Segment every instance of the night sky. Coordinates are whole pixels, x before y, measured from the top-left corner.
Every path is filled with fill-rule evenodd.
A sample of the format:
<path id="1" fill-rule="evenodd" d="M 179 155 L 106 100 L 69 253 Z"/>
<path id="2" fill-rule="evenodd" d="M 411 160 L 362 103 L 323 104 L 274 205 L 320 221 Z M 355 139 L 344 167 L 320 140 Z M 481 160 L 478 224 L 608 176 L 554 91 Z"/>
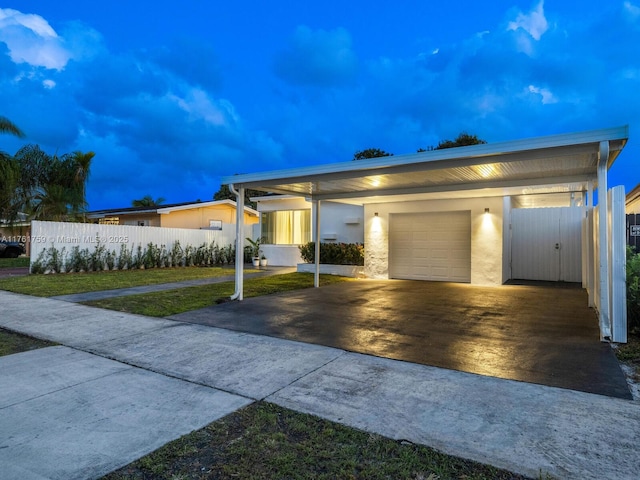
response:
<path id="1" fill-rule="evenodd" d="M 640 1 L 477 1 L 437 2 L 412 0 L 393 2 L 326 0 L 322 2 L 165 0 L 107 1 L 38 0 L 5 2 L 0 9 L 0 115 L 9 118 L 28 135 L 24 140 L 1 135 L 0 149 L 13 155 L 24 143 L 36 143 L 49 153 L 95 151 L 87 193 L 90 209 L 125 207 L 144 195 L 166 198 L 166 203 L 212 199 L 222 176 L 351 160 L 356 150 L 379 148 L 396 154 L 411 153 L 467 132 L 493 142 L 630 124 L 630 141 L 610 172 L 610 186 L 624 184 L 627 191 L 640 183 Z"/>

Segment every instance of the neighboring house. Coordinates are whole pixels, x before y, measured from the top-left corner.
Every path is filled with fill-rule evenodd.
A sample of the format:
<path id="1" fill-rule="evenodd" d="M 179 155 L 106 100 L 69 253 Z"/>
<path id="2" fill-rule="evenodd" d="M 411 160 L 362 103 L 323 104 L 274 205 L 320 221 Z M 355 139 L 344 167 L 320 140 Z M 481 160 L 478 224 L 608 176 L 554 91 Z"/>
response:
<path id="1" fill-rule="evenodd" d="M 31 226 L 30 221 L 27 220 L 27 215 L 23 213 L 19 213 L 17 221 L 10 223 L 4 219 L 0 219 L 0 240 L 11 241 L 16 241 L 25 245 L 26 253 L 27 257 L 30 253 L 30 230 Z"/>
<path id="2" fill-rule="evenodd" d="M 627 194 L 625 199 L 626 221 L 626 234 L 627 244 L 635 248 L 636 252 L 640 252 L 640 184 L 639 184 Z"/>
<path id="3" fill-rule="evenodd" d="M 250 198 L 257 203 L 257 209 L 260 214 L 260 236 L 263 240 L 262 249 L 263 253 L 268 259 L 270 265 L 279 266 L 294 266 L 302 261 L 298 247 L 311 241 L 315 236 L 311 202 L 300 196 L 284 195 L 271 195 Z M 323 206 L 320 222 L 320 242 L 364 243 L 364 222 L 362 205 L 350 205 L 332 202 L 325 202 Z"/>
<path id="4" fill-rule="evenodd" d="M 134 207 L 118 209 L 111 209 L 88 212 L 87 217 L 96 223 L 101 224 L 143 226 L 165 227 L 195 229 L 221 229 L 223 223 L 231 224 L 236 223 L 236 203 L 230 199 L 215 201 L 154 206 L 155 207 Z M 244 224 L 256 224 L 259 220 L 257 210 L 244 206 Z"/>
<path id="5" fill-rule="evenodd" d="M 640 214 L 640 184 L 639 184 L 634 188 L 626 195 L 625 202 L 625 209 L 627 214 Z"/>
<path id="6" fill-rule="evenodd" d="M 581 282 L 589 294 L 589 303 L 600 310 L 601 337 L 626 342 L 626 317 L 618 300 L 625 288 L 623 276 L 612 270 L 619 258 L 613 254 L 624 250 L 624 197 L 622 188 L 612 189 L 612 200 L 602 193 L 608 191 L 608 170 L 628 141 L 628 126 L 490 144 L 477 145 L 270 172 L 229 176 L 221 179 L 242 194 L 246 188 L 307 198 L 312 202 L 312 220 L 316 210 L 322 219 L 329 201 L 361 205 L 364 213 L 365 275 L 370 278 L 418 279 L 463 282 L 480 285 L 500 285 L 512 279 Z M 242 298 L 241 271 L 236 276 L 238 298 Z M 596 187 L 599 191 L 597 208 L 592 205 Z M 322 227 L 312 237 L 321 241 Z"/>

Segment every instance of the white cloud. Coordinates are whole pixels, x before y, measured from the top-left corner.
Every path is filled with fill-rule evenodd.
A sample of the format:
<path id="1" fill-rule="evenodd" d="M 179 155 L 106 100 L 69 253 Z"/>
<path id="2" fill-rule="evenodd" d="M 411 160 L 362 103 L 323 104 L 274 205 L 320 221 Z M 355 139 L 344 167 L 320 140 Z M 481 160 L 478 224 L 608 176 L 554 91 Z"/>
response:
<path id="1" fill-rule="evenodd" d="M 72 56 L 70 52 L 64 47 L 64 41 L 54 30 L 45 19 L 38 15 L 32 14 L 27 14 L 11 9 L 0 9 L 0 41 L 7 45 L 11 59 L 16 63 L 26 63 L 30 65 L 59 70 L 63 69 Z"/>
<path id="2" fill-rule="evenodd" d="M 542 100 L 542 104 L 551 104 L 558 103 L 558 100 L 549 89 L 544 88 L 540 88 L 533 85 L 529 85 L 528 90 L 531 93 L 535 94 L 540 95 Z"/>
<path id="3" fill-rule="evenodd" d="M 192 119 L 202 119 L 211 124 L 217 126 L 226 126 L 237 123 L 239 120 L 234 107 L 229 101 L 222 99 L 217 102 L 211 99 L 208 93 L 198 88 L 193 88 L 184 99 L 174 95 L 169 95 L 182 110 L 190 114 Z"/>
<path id="4" fill-rule="evenodd" d="M 630 16 L 632 20 L 636 20 L 640 18 L 640 7 L 637 6 L 633 4 L 629 1 L 625 1 L 623 5 L 625 12 Z"/>
<path id="5" fill-rule="evenodd" d="M 542 36 L 548 29 L 548 23 L 544 14 L 544 0 L 541 0 L 535 8 L 527 14 L 520 12 L 514 21 L 509 22 L 508 26 L 508 30 L 516 31 L 519 29 L 523 29 L 538 42 Z"/>
<path id="6" fill-rule="evenodd" d="M 44 79 L 42 83 L 45 88 L 48 89 L 52 89 L 56 86 L 56 82 L 50 79 Z"/>

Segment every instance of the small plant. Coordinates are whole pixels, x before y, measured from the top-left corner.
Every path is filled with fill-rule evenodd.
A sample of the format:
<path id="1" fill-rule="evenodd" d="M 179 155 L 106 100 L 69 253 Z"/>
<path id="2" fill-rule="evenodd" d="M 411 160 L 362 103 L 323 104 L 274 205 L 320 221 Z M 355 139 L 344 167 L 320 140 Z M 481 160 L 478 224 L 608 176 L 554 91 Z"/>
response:
<path id="1" fill-rule="evenodd" d="M 179 241 L 177 239 L 173 245 L 169 254 L 170 260 L 170 266 L 176 267 L 183 266 L 184 257 L 184 253 Z"/>
<path id="2" fill-rule="evenodd" d="M 111 251 L 107 251 L 105 255 L 105 265 L 107 270 L 114 270 L 116 263 L 116 254 L 115 250 Z"/>
<path id="3" fill-rule="evenodd" d="M 100 271 L 104 270 L 105 266 L 105 260 L 106 250 L 105 246 L 101 243 L 99 238 L 98 238 L 96 246 L 93 252 L 89 256 L 89 266 L 88 264 L 89 271 Z"/>
<path id="4" fill-rule="evenodd" d="M 260 237 L 255 240 L 250 239 L 252 238 L 247 237 L 246 239 L 249 244 L 248 246 L 250 249 L 252 258 L 259 258 L 261 252 L 260 248 L 262 243 L 264 243 L 264 237 Z"/>
<path id="5" fill-rule="evenodd" d="M 31 274 L 44 274 L 46 269 L 45 264 L 46 250 L 42 250 L 39 254 L 36 260 L 32 261 L 30 271 Z"/>
<path id="6" fill-rule="evenodd" d="M 65 256 L 65 252 L 66 248 L 64 247 L 59 252 L 52 243 L 50 248 L 46 252 L 46 256 L 47 260 L 45 270 L 48 270 L 54 273 L 59 273 L 63 271 L 63 268 Z"/>
<path id="7" fill-rule="evenodd" d="M 126 244 L 121 244 L 120 248 L 120 252 L 117 261 L 117 270 L 123 270 L 129 268 L 132 262 L 131 254 L 131 250 L 128 249 Z"/>

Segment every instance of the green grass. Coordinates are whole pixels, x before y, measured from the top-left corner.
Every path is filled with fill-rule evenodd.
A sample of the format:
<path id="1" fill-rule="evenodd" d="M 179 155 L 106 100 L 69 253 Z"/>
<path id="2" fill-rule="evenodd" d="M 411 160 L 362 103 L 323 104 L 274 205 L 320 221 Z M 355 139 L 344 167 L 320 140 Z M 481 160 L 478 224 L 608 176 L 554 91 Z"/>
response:
<path id="1" fill-rule="evenodd" d="M 234 269 L 214 267 L 190 267 L 186 268 L 174 268 L 139 270 L 129 270 L 101 272 L 39 275 L 32 275 L 0 279 L 0 289 L 18 293 L 46 297 L 60 295 L 98 291 L 146 285 L 168 283 L 189 280 L 225 276 L 233 276 Z M 247 270 L 248 274 L 254 270 Z"/>
<path id="2" fill-rule="evenodd" d="M 29 267 L 30 265 L 30 261 L 29 257 L 20 257 L 16 258 L 0 258 L 0 269 L 6 268 Z"/>
<path id="3" fill-rule="evenodd" d="M 85 304 L 102 308 L 157 317 L 172 315 L 202 308 L 213 305 L 233 295 L 234 287 L 234 282 L 223 282 L 223 283 L 182 288 L 174 290 L 127 296 L 87 302 Z M 246 298 L 313 287 L 315 275 L 307 273 L 290 273 L 274 276 L 245 279 L 244 284 L 244 294 Z M 352 280 L 347 278 L 330 275 L 320 275 L 321 285 L 325 285 Z"/>
<path id="4" fill-rule="evenodd" d="M 56 345 L 53 343 L 37 339 L 16 333 L 0 328 L 0 357 L 2 356 L 9 355 L 39 348 Z"/>
<path id="5" fill-rule="evenodd" d="M 397 441 L 351 428 L 310 415 L 296 412 L 265 402 L 257 402 L 199 430 L 174 441 L 133 463 L 104 477 L 103 480 L 166 479 L 194 479 L 198 478 L 233 479 L 421 479 L 426 480 L 463 479 L 519 479 L 526 478 L 507 471 L 444 454 L 428 447 Z"/>

